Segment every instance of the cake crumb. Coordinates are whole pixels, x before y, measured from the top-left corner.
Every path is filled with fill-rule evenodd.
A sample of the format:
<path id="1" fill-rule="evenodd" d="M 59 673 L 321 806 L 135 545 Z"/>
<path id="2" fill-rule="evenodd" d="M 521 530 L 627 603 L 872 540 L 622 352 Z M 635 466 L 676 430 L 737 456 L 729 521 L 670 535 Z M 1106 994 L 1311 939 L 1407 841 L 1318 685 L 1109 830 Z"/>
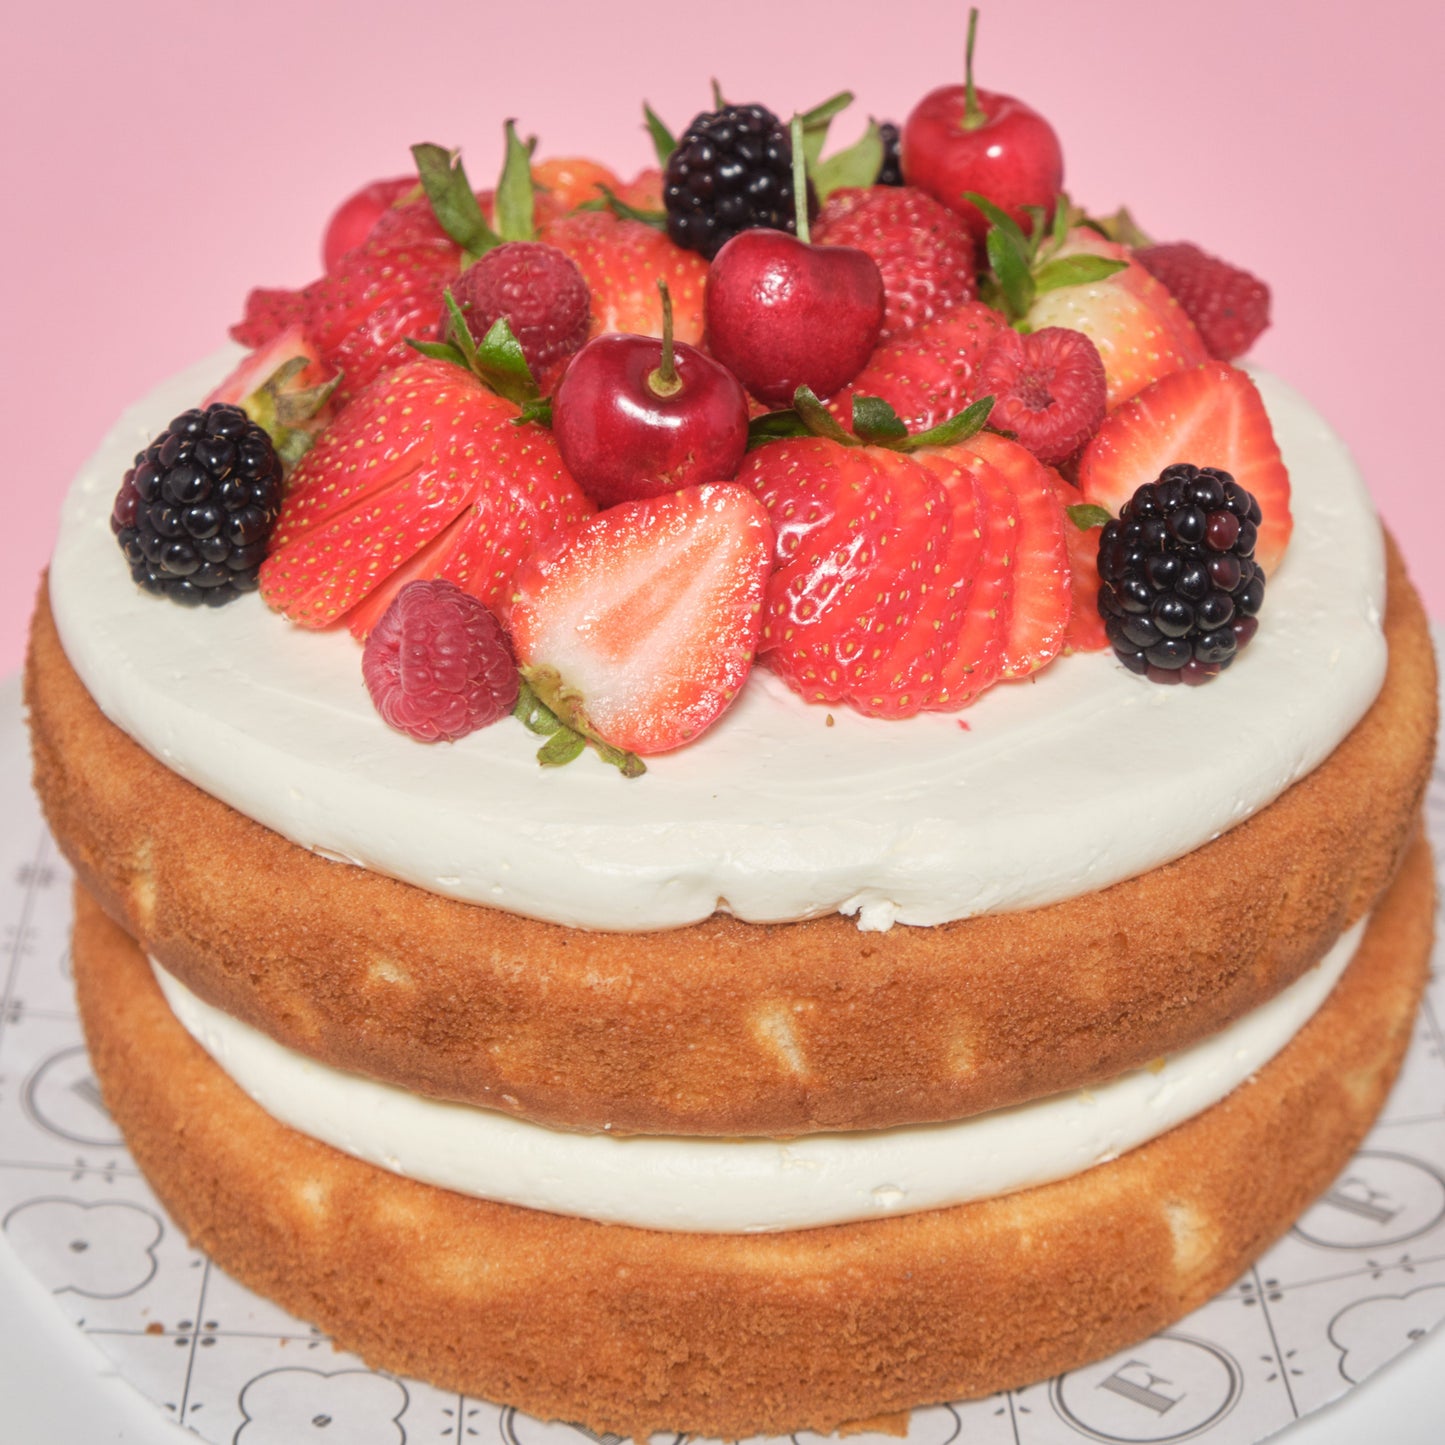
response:
<path id="1" fill-rule="evenodd" d="M 835 724 L 834 714 L 828 713 L 825 717 L 825 726 L 832 728 Z"/>
<path id="2" fill-rule="evenodd" d="M 905 1410 L 876 1416 L 843 1424 L 838 1427 L 836 1433 L 840 1437 L 866 1433 L 874 1433 L 900 1437 L 907 1436 L 911 1412 Z"/>

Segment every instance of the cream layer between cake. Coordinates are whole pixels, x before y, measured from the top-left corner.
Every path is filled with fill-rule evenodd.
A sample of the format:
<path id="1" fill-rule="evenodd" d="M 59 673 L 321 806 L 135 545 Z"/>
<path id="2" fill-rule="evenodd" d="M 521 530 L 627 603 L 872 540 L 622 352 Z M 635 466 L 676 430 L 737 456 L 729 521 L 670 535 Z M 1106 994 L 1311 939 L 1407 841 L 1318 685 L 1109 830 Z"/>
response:
<path id="1" fill-rule="evenodd" d="M 952 1123 L 805 1136 L 787 1140 L 694 1138 L 570 1133 L 473 1106 L 424 1097 L 316 1062 L 200 1000 L 152 960 L 153 971 L 174 1014 L 207 1053 L 257 1104 L 281 1122 L 361 1160 L 407 1177 L 482 1198 L 577 1217 L 659 1230 L 749 1233 L 805 1228 L 945 1207 L 1070 1177 L 1157 1137 L 1214 1105 L 1268 1063 L 1314 1015 L 1349 964 L 1369 920 L 1361 919 L 1344 934 L 1321 962 L 1263 1005 L 1212 1036 L 1149 1067 L 1106 1082 Z"/>
<path id="2" fill-rule="evenodd" d="M 170 380 L 124 415 L 77 479 L 66 501 L 50 575 L 51 603 L 68 657 L 104 713 L 173 771 L 297 844 L 448 896 L 584 928 L 637 931 L 686 925 L 721 909 L 749 921 L 786 921 L 840 911 L 875 929 L 1035 907 L 1104 887 L 1191 851 L 1265 806 L 1330 753 L 1376 697 L 1385 669 L 1383 540 L 1370 500 L 1341 442 L 1299 396 L 1267 374 L 1257 376 L 1292 477 L 1295 532 L 1287 557 L 1269 584 L 1258 636 L 1227 675 L 1206 688 L 1163 688 L 1127 674 L 1107 653 L 1064 658 L 1027 683 L 997 686 L 968 710 L 891 723 L 806 704 L 760 667 L 724 719 L 693 746 L 650 760 L 648 776 L 630 782 L 589 755 L 560 770 L 538 768 L 535 738 L 510 719 L 453 744 L 425 746 L 385 727 L 362 686 L 359 645 L 345 632 L 303 632 L 250 596 L 217 610 L 187 611 L 133 585 L 107 525 L 113 496 L 136 451 L 235 363 L 234 348 Z"/>

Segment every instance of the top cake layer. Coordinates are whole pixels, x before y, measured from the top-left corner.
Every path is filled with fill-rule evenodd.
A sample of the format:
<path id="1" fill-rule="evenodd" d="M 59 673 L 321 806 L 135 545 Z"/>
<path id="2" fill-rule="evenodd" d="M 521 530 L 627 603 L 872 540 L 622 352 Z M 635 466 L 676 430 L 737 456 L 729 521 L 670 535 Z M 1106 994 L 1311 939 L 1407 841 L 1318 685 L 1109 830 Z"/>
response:
<path id="1" fill-rule="evenodd" d="M 303 633 L 248 597 L 216 612 L 164 606 L 132 584 L 107 527 L 111 496 L 133 453 L 235 361 L 230 351 L 167 382 L 124 416 L 79 476 L 66 503 L 51 573 L 52 606 L 67 654 L 102 711 L 175 772 L 294 842 L 446 895 L 576 927 L 633 931 L 681 926 L 722 910 L 756 923 L 855 912 L 864 928 L 923 925 L 1058 902 L 1133 876 L 1192 850 L 1265 806 L 1335 749 L 1377 694 L 1384 673 L 1382 540 L 1371 503 L 1341 442 L 1297 394 L 1266 374 L 1257 378 L 1293 481 L 1295 532 L 1287 559 L 1271 583 L 1257 639 L 1223 679 L 1203 689 L 1153 687 L 1099 654 L 1064 659 L 1032 682 L 996 688 L 968 711 L 890 723 L 808 705 L 760 671 L 724 720 L 696 745 L 652 760 L 648 777 L 631 781 L 590 760 L 553 773 L 535 764 L 536 739 L 512 723 L 486 729 L 456 744 L 427 746 L 390 731 L 370 706 L 350 635 Z"/>

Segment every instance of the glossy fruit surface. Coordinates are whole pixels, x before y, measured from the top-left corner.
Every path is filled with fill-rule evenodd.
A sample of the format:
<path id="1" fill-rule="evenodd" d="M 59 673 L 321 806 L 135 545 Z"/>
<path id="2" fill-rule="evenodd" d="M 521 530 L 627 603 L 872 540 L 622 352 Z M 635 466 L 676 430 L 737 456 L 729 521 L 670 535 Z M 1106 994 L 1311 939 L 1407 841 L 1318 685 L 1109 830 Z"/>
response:
<path id="1" fill-rule="evenodd" d="M 663 343 L 653 337 L 603 335 L 586 345 L 570 364 L 554 399 L 553 433 L 564 461 L 579 486 L 602 507 L 711 482 L 730 480 L 736 473 L 747 447 L 748 410 L 744 390 L 731 372 L 693 347 L 675 343 L 676 390 L 654 380 L 662 363 Z"/>
<path id="2" fill-rule="evenodd" d="M 760 228 L 739 233 L 720 250 L 706 278 L 706 318 L 709 349 L 761 402 L 787 404 L 802 384 L 821 397 L 831 396 L 855 377 L 871 356 L 882 327 L 885 300 L 882 280 L 876 263 L 864 252 L 851 247 L 812 245 L 782 231 Z"/>
<path id="3" fill-rule="evenodd" d="M 902 166 L 909 185 L 918 187 L 964 218 L 976 242 L 981 245 L 989 224 L 965 196 L 968 191 L 980 194 L 1013 217 L 1026 231 L 1032 224 L 1024 208 L 1035 205 L 1050 215 L 1063 183 L 1063 160 L 1058 138 L 1049 123 L 1028 105 L 1013 97 L 984 90 L 975 92 L 984 122 L 973 129 L 966 127 L 967 89 L 962 83 L 937 88 L 925 96 L 909 115 L 902 133 Z"/>
<path id="4" fill-rule="evenodd" d="M 417 190 L 419 182 L 415 174 L 370 183 L 344 201 L 331 218 L 324 234 L 322 250 L 325 270 L 329 272 L 341 257 L 366 241 L 383 215 L 403 198 Z"/>

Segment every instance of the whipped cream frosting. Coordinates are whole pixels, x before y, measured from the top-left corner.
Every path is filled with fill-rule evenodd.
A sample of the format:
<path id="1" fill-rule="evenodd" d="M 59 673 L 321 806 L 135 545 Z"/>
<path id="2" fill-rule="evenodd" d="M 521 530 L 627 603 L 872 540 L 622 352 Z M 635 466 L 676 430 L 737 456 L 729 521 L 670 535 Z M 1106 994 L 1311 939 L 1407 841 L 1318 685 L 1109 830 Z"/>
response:
<path id="1" fill-rule="evenodd" d="M 152 967 L 174 1014 L 219 1066 L 270 1115 L 301 1132 L 390 1172 L 482 1198 L 555 1213 L 660 1230 L 746 1233 L 805 1228 L 950 1206 L 1068 1177 L 1147 1142 L 1218 1102 L 1266 1064 L 1314 1014 L 1351 960 L 1365 924 L 1351 927 L 1318 965 L 1262 1006 L 1190 1049 L 1101 1085 L 946 1124 L 806 1136 L 790 1140 L 693 1138 L 569 1133 L 468 1105 L 429 1099 L 312 1061 L 198 999 L 157 964 Z"/>
<path id="2" fill-rule="evenodd" d="M 588 754 L 564 769 L 542 770 L 534 760 L 538 739 L 509 719 L 453 744 L 424 745 L 389 729 L 373 709 L 362 682 L 359 645 L 344 631 L 307 632 L 270 613 L 254 594 L 220 609 L 184 610 L 133 585 L 107 524 L 114 494 L 136 451 L 233 366 L 234 348 L 168 381 L 123 416 L 70 489 L 50 573 L 52 607 L 68 657 L 106 715 L 176 773 L 285 837 L 326 857 L 380 871 L 444 895 L 584 928 L 637 931 L 686 925 L 723 909 L 751 922 L 793 920 L 841 910 L 873 930 L 1039 906 L 1118 882 L 1192 850 L 1259 810 L 1328 755 L 1370 705 L 1383 681 L 1384 548 L 1375 512 L 1343 444 L 1297 394 L 1267 374 L 1256 375 L 1293 481 L 1294 541 L 1268 591 L 1258 636 L 1226 676 L 1206 688 L 1161 687 L 1130 675 L 1106 653 L 1063 658 L 1028 682 L 997 686 L 965 712 L 889 722 L 805 703 L 760 667 L 724 718 L 692 746 L 649 760 L 647 776 L 629 781 Z"/>

